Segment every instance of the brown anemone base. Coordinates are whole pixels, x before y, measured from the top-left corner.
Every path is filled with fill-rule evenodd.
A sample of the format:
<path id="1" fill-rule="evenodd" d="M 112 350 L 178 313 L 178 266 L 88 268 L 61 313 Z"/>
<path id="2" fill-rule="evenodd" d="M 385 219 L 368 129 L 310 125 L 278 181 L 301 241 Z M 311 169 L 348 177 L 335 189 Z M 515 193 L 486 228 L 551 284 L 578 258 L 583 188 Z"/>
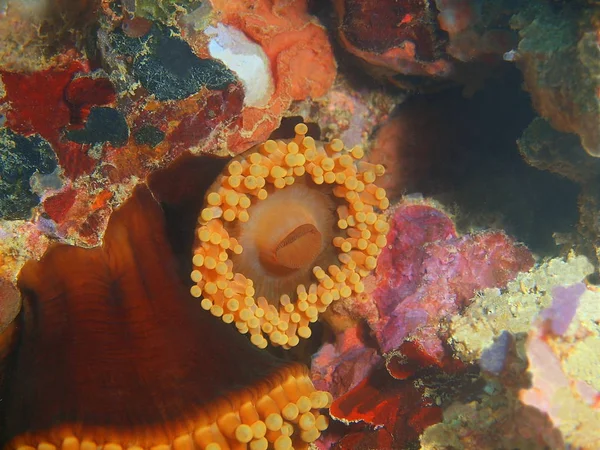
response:
<path id="1" fill-rule="evenodd" d="M 0 394 L 1 445 L 8 449 L 73 450 L 169 449 L 268 449 L 303 448 L 316 439 L 328 423 L 318 410 L 328 406 L 331 398 L 323 392 L 315 391 L 304 366 L 280 361 L 250 344 L 247 339 L 203 310 L 195 299 L 191 298 L 177 271 L 177 263 L 168 240 L 163 211 L 146 186 L 137 187 L 132 198 L 112 216 L 101 248 L 85 249 L 63 245 L 53 246 L 39 262 L 31 261 L 22 269 L 18 284 L 23 296 L 23 309 L 17 318 Z"/>

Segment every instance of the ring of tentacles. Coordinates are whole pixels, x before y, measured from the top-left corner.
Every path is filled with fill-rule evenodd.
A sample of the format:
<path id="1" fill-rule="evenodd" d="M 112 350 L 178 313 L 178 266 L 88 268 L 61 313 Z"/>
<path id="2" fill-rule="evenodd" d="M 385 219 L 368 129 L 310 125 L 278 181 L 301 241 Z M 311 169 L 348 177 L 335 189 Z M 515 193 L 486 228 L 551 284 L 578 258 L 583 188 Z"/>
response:
<path id="1" fill-rule="evenodd" d="M 376 267 L 378 255 L 386 244 L 388 225 L 381 212 L 390 205 L 384 190 L 374 183 L 384 172 L 383 166 L 361 161 L 365 153 L 361 147 L 346 149 L 339 138 L 325 144 L 307 135 L 308 127 L 302 123 L 295 126 L 295 137 L 290 140 L 269 140 L 232 160 L 208 191 L 198 222 L 191 277 L 195 283 L 190 292 L 196 298 L 202 297 L 201 306 L 225 322 L 234 324 L 241 333 L 249 333 L 251 342 L 262 349 L 269 343 L 287 348 L 297 345 L 300 338 L 308 338 L 311 334 L 310 324 L 334 301 L 364 292 L 363 279 Z"/>

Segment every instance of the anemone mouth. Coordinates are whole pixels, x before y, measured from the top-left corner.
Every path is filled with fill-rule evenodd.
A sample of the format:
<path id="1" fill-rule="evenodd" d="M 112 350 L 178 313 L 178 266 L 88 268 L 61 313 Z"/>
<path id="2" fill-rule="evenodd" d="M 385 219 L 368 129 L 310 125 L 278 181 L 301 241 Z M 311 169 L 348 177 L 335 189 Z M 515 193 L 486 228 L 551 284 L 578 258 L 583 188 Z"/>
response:
<path id="1" fill-rule="evenodd" d="M 265 248 L 266 251 L 261 253 L 261 261 L 265 264 L 270 264 L 274 266 L 274 270 L 280 269 L 297 270 L 309 265 L 314 261 L 321 251 L 321 245 L 322 235 L 318 229 L 312 224 L 308 223 L 303 223 L 287 233 L 284 238 L 280 240 L 273 245 Z"/>
<path id="2" fill-rule="evenodd" d="M 239 227 L 240 241 L 243 247 L 246 241 L 257 248 L 258 254 L 258 262 L 265 270 L 282 277 L 288 276 L 310 267 L 321 254 L 326 244 L 326 236 L 330 234 L 330 224 L 328 219 L 331 215 L 329 202 L 322 196 L 315 196 L 315 191 L 300 184 L 296 184 L 285 189 L 271 194 L 270 198 L 251 207 L 249 213 L 253 219 L 255 226 L 249 225 Z M 313 200 L 315 204 L 311 205 L 308 199 Z M 311 210 L 311 206 L 315 206 L 317 211 Z M 261 295 L 257 288 L 257 295 Z M 281 215 L 284 210 L 286 215 Z"/>
<path id="3" fill-rule="evenodd" d="M 345 149 L 342 141 L 337 139 L 325 144 L 305 135 L 308 129 L 304 123 L 295 127 L 296 136 L 291 140 L 268 141 L 235 158 L 217 179 L 206 195 L 205 206 L 198 219 L 191 277 L 196 284 L 190 289 L 193 297 L 203 297 L 201 306 L 227 323 L 233 323 L 241 333 L 250 333 L 252 342 L 260 348 L 266 347 L 268 342 L 288 348 L 297 345 L 300 338 L 307 338 L 312 334 L 309 326 L 335 300 L 363 292 L 362 279 L 375 268 L 380 251 L 386 244 L 387 223 L 381 212 L 390 205 L 385 192 L 374 183 L 384 172 L 383 166 L 360 161 L 365 154 L 360 147 Z"/>
<path id="4" fill-rule="evenodd" d="M 241 254 L 230 256 L 235 270 L 248 278 L 256 281 L 253 286 L 255 298 L 264 297 L 269 305 L 279 306 L 281 296 L 286 295 L 293 299 L 296 295 L 298 285 L 308 286 L 314 281 L 313 266 L 326 267 L 337 262 L 336 254 L 330 245 L 335 233 L 334 223 L 335 203 L 328 195 L 301 178 L 292 185 L 271 193 L 268 198 L 251 206 L 248 211 L 252 219 L 244 223 L 224 224 L 230 236 L 235 236 L 244 250 Z"/>

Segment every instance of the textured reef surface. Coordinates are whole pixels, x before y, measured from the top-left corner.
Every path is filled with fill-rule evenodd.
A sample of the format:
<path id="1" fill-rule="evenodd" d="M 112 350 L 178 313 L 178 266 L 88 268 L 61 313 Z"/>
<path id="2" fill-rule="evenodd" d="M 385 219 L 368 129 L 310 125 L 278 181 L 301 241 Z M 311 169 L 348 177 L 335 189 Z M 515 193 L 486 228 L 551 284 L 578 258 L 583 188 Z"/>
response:
<path id="1" fill-rule="evenodd" d="M 377 441 L 378 448 L 385 448 L 387 442 L 395 448 L 404 446 L 417 438 L 424 428 L 440 420 L 443 406 L 459 394 L 458 390 L 475 382 L 476 369 L 457 360 L 448 344 L 447 322 L 467 305 L 475 292 L 481 289 L 502 286 L 519 272 L 529 269 L 533 263 L 530 253 L 502 233 L 490 232 L 458 236 L 450 217 L 434 205 L 417 202 L 400 203 L 392 213 L 387 249 L 382 252 L 372 283 L 372 291 L 357 301 L 342 301 L 333 305 L 328 319 L 337 331 L 335 342 L 324 345 L 314 357 L 312 367 L 315 385 L 332 393 L 334 400 L 330 410 L 333 417 L 347 422 L 368 424 L 377 431 L 352 431 L 338 444 L 345 448 Z M 376 401 L 380 404 L 373 410 L 364 407 Z"/>
<path id="2" fill-rule="evenodd" d="M 596 448 L 600 446 L 598 401 L 600 397 L 598 371 L 599 362 L 597 348 L 600 337 L 598 325 L 600 295 L 597 287 L 588 285 L 583 280 L 595 270 L 585 257 L 570 255 L 564 259 L 552 259 L 526 273 L 521 273 L 503 289 L 484 289 L 460 317 L 453 318 L 450 327 L 450 342 L 463 362 L 479 362 L 487 388 L 478 402 L 457 402 L 450 407 L 442 423 L 430 427 L 421 438 L 427 448 L 439 448 L 441 443 L 450 440 L 459 448 L 478 446 L 488 447 L 500 441 L 503 447 Z M 456 414 L 464 414 L 466 419 L 461 425 L 455 421 Z M 500 417 L 504 418 L 502 427 L 489 426 Z"/>
<path id="3" fill-rule="evenodd" d="M 0 0 L 0 448 L 10 450 L 418 449 L 600 449 L 600 111 L 600 3 L 595 0 L 330 0 Z"/>

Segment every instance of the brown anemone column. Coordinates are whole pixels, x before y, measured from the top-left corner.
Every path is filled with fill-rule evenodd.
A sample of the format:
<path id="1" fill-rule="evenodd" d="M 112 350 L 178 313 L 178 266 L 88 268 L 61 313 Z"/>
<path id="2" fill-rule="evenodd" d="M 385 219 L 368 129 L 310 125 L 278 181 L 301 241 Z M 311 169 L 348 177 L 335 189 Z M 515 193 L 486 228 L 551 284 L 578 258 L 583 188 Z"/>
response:
<path id="1" fill-rule="evenodd" d="M 1 444 L 7 448 L 89 450 L 102 447 L 107 450 L 173 447 L 178 450 L 244 448 L 254 449 L 303 447 L 316 438 L 327 423 L 317 410 L 328 405 L 326 393 L 314 391 L 305 367 L 294 363 L 284 363 L 257 349 L 244 337 L 209 315 L 190 296 L 177 273 L 175 260 L 167 240 L 163 212 L 150 191 L 143 186 L 136 189 L 131 199 L 112 216 L 101 248 L 86 249 L 63 245 L 52 247 L 39 262 L 29 261 L 22 270 L 18 284 L 23 296 L 23 308 L 17 319 L 17 332 L 6 363 L 0 403 Z"/>

